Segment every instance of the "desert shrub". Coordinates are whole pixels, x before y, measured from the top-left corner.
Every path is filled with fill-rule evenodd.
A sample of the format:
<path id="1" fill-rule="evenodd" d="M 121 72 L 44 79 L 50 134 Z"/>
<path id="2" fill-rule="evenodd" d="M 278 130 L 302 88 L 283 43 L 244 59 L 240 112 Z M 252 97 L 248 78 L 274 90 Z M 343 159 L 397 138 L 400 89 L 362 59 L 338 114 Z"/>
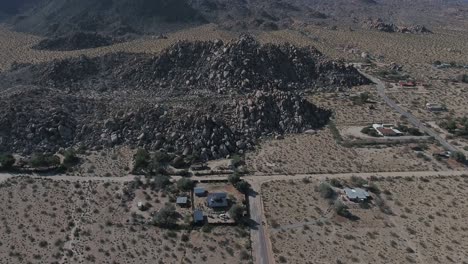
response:
<path id="1" fill-rule="evenodd" d="M 341 216 L 348 217 L 350 216 L 350 212 L 347 210 L 349 209 L 347 205 L 345 205 L 342 201 L 338 200 L 336 200 L 334 204 L 333 208 L 335 212 L 336 213 Z"/>
<path id="2" fill-rule="evenodd" d="M 366 180 L 361 177 L 355 176 L 354 175 L 350 177 L 351 181 L 354 185 L 358 187 L 362 187 L 363 185 L 367 184 L 367 180 Z"/>
<path id="3" fill-rule="evenodd" d="M 335 192 L 331 186 L 327 183 L 321 183 L 318 188 L 319 191 L 321 196 L 326 199 L 330 199 L 334 197 L 335 196 Z"/>
<path id="4" fill-rule="evenodd" d="M 65 151 L 64 156 L 63 164 L 62 165 L 67 168 L 70 168 L 74 166 L 79 162 L 79 158 L 76 155 L 75 151 L 73 149 L 69 149 Z"/>
<path id="5" fill-rule="evenodd" d="M 368 190 L 373 193 L 377 194 L 381 194 L 379 193 L 381 192 L 378 186 L 373 182 L 372 181 L 369 185 Z"/>
<path id="6" fill-rule="evenodd" d="M 459 76 L 459 80 L 464 83 L 468 83 L 468 74 L 463 74 Z"/>
<path id="7" fill-rule="evenodd" d="M 390 215 L 394 214 L 393 213 L 391 209 L 380 196 L 378 196 L 375 198 L 375 202 L 379 209 L 384 213 Z"/>
<path id="8" fill-rule="evenodd" d="M 153 218 L 153 224 L 154 224 L 160 227 L 168 228 L 172 228 L 176 226 L 176 225 L 178 214 L 175 209 L 174 205 L 170 204 L 167 203 L 164 207 L 157 212 L 155 214 Z"/>
<path id="9" fill-rule="evenodd" d="M 58 156 L 53 155 L 35 154 L 29 161 L 30 165 L 35 168 L 45 167 L 49 167 L 56 166 L 60 165 L 60 160 Z"/>
<path id="10" fill-rule="evenodd" d="M 332 121 L 330 121 L 328 127 L 329 125 L 330 132 L 331 130 L 332 135 L 336 142 L 340 143 L 343 142 L 343 139 L 341 135 L 334 122 Z"/>
<path id="11" fill-rule="evenodd" d="M 335 187 L 339 188 L 343 187 L 343 186 L 340 180 L 335 178 L 333 178 L 330 180 L 330 184 Z"/>
<path id="12" fill-rule="evenodd" d="M 12 168 L 15 162 L 15 158 L 10 154 L 0 154 L 0 170 L 8 170 Z"/>
<path id="13" fill-rule="evenodd" d="M 150 181 L 150 185 L 153 190 L 159 190 L 164 189 L 168 186 L 172 184 L 172 183 L 169 177 L 164 175 L 156 175 L 152 177 L 152 181 Z"/>
<path id="14" fill-rule="evenodd" d="M 235 168 L 245 163 L 244 162 L 244 161 L 242 157 L 236 154 L 237 155 L 233 155 L 231 161 L 232 166 Z"/>
<path id="15" fill-rule="evenodd" d="M 182 191 L 188 191 L 192 190 L 194 186 L 194 182 L 191 180 L 187 178 L 182 178 L 177 181 L 177 188 Z"/>

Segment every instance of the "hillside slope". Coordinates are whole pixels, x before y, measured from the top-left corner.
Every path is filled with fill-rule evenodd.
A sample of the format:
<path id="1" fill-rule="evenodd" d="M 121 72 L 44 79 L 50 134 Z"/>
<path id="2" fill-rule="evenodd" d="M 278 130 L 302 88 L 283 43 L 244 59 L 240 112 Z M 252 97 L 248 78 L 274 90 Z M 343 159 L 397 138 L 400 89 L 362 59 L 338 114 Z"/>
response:
<path id="1" fill-rule="evenodd" d="M 423 24 L 431 26 L 446 26 L 464 19 L 464 16 L 448 16 L 446 15 L 465 10 L 468 6 L 466 1 L 454 0 L 441 1 L 437 0 L 315 0 L 152 0 L 104 0 L 100 1 L 88 0 L 71 0 L 67 1 L 57 0 L 3 0 L 0 6 L 0 12 L 14 14 L 29 4 L 35 2 L 34 7 L 17 15 L 11 21 L 18 30 L 31 32 L 43 35 L 60 35 L 74 31 L 97 31 L 109 33 L 123 33 L 135 31 L 145 33 L 165 32 L 184 27 L 205 23 L 215 23 L 227 28 L 240 30 L 247 29 L 276 29 L 304 23 L 337 24 L 358 24 L 369 17 L 378 18 L 394 23 L 407 25 L 416 24 Z"/>

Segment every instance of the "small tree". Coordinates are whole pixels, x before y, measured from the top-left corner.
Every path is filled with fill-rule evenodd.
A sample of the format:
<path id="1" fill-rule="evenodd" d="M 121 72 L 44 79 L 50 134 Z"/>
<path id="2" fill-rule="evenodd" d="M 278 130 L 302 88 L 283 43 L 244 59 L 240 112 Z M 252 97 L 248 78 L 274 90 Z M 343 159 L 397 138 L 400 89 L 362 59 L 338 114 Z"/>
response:
<path id="1" fill-rule="evenodd" d="M 457 162 L 464 163 L 466 162 L 466 157 L 464 153 L 458 151 L 451 153 L 451 158 L 455 159 Z"/>
<path id="2" fill-rule="evenodd" d="M 184 191 L 188 191 L 192 190 L 194 186 L 194 182 L 191 180 L 187 178 L 182 178 L 177 181 L 177 186 L 179 190 Z"/>
<path id="3" fill-rule="evenodd" d="M 331 186 L 327 183 L 321 183 L 318 189 L 322 197 L 326 199 L 330 199 L 334 197 L 335 196 L 335 192 Z"/>
<path id="4" fill-rule="evenodd" d="M 168 228 L 172 228 L 176 226 L 177 224 L 178 213 L 176 211 L 174 205 L 167 203 L 164 207 L 157 212 L 155 214 L 153 218 L 153 223 L 158 226 L 161 227 Z"/>
<path id="5" fill-rule="evenodd" d="M 333 207 L 335 212 L 339 215 L 344 217 L 348 217 L 350 216 L 350 212 L 348 210 L 349 208 L 340 200 L 336 200 Z"/>
<path id="6" fill-rule="evenodd" d="M 148 152 L 144 149 L 138 149 L 134 157 L 134 171 L 137 172 L 146 169 L 149 163 L 150 156 Z"/>
<path id="7" fill-rule="evenodd" d="M 12 168 L 15 162 L 15 158 L 10 154 L 1 154 L 0 157 L 0 170 L 8 170 Z"/>
<path id="8" fill-rule="evenodd" d="M 236 173 L 233 174 L 228 177 L 229 184 L 230 183 L 235 186 L 241 179 L 239 175 Z"/>
<path id="9" fill-rule="evenodd" d="M 242 220 L 245 208 L 242 206 L 235 204 L 230 208 L 229 213 L 230 217 L 237 222 L 240 222 Z"/>
<path id="10" fill-rule="evenodd" d="M 248 193 L 250 189 L 250 185 L 247 181 L 242 180 L 238 182 L 237 182 L 235 186 L 237 190 L 244 194 L 247 194 Z"/>

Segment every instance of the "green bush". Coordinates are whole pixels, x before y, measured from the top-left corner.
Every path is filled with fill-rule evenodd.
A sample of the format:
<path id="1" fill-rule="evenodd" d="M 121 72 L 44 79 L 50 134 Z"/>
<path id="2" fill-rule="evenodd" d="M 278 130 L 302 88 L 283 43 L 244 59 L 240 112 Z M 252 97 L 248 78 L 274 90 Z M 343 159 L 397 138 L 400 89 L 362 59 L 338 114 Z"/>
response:
<path id="1" fill-rule="evenodd" d="M 241 192 L 241 193 L 246 194 L 249 192 L 251 186 L 250 185 L 247 181 L 242 180 L 238 181 L 235 185 L 236 189 Z"/>
<path id="2" fill-rule="evenodd" d="M 35 154 L 29 161 L 30 165 L 34 168 L 48 167 L 59 166 L 60 164 L 60 158 L 54 155 Z"/>
<path id="3" fill-rule="evenodd" d="M 69 149 L 65 151 L 64 155 L 63 166 L 67 168 L 70 168 L 74 166 L 79 163 L 80 160 L 79 159 L 76 155 L 75 151 L 73 149 Z"/>
<path id="4" fill-rule="evenodd" d="M 458 162 L 463 163 L 467 162 L 466 161 L 466 157 L 464 153 L 458 151 L 451 153 L 451 158 L 452 158 Z"/>
<path id="5" fill-rule="evenodd" d="M 229 184 L 230 182 L 232 185 L 236 185 L 241 179 L 239 174 L 237 173 L 235 173 L 231 175 L 228 177 Z"/>
<path id="6" fill-rule="evenodd" d="M 182 191 L 188 191 L 192 190 L 194 186 L 194 182 L 191 180 L 187 178 L 182 178 L 177 181 L 177 188 Z"/>
<path id="7" fill-rule="evenodd" d="M 12 168 L 15 163 L 15 158 L 10 154 L 0 154 L 0 170 L 8 170 Z"/>

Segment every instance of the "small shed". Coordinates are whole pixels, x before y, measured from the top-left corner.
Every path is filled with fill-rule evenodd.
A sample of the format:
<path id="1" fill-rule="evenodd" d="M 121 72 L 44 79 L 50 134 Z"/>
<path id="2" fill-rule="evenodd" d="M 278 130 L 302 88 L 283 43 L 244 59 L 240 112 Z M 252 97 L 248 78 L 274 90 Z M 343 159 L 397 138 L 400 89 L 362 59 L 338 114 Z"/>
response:
<path id="1" fill-rule="evenodd" d="M 180 206 L 187 206 L 188 202 L 188 198 L 186 197 L 177 197 L 176 204 Z"/>
<path id="2" fill-rule="evenodd" d="M 203 211 L 199 210 L 195 210 L 193 214 L 193 220 L 195 224 L 199 224 L 204 222 L 204 216 Z"/>
<path id="3" fill-rule="evenodd" d="M 348 199 L 355 202 L 362 202 L 367 201 L 370 197 L 369 193 L 363 189 L 359 188 L 353 189 L 349 188 L 345 188 L 344 191 Z"/>
<path id="4" fill-rule="evenodd" d="M 193 191 L 196 196 L 200 197 L 205 196 L 206 192 L 205 188 L 201 187 L 195 187 Z"/>

